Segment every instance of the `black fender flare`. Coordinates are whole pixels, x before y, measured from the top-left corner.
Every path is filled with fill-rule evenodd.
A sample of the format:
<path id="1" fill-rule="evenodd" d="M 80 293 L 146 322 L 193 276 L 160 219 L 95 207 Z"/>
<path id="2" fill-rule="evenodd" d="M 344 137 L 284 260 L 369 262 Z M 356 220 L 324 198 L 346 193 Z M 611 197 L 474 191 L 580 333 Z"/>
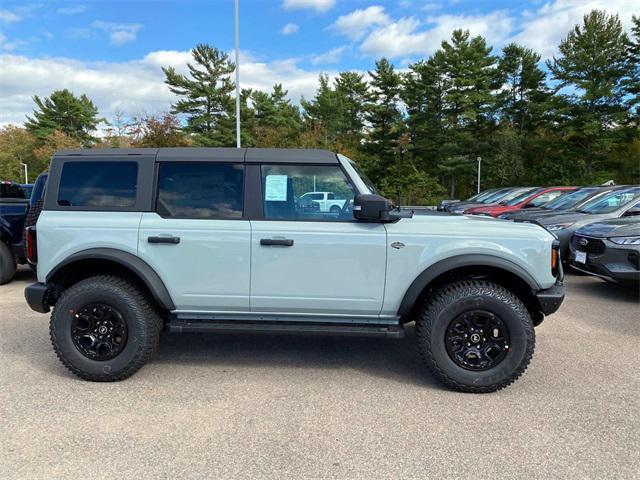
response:
<path id="1" fill-rule="evenodd" d="M 75 262 L 83 260 L 108 260 L 118 264 L 130 270 L 140 278 L 149 290 L 161 307 L 168 310 L 174 310 L 175 306 L 167 289 L 164 283 L 154 269 L 143 260 L 133 254 L 120 250 L 109 248 L 92 248 L 72 254 L 54 267 L 47 275 L 46 280 L 47 284 L 61 269 Z"/>
<path id="2" fill-rule="evenodd" d="M 427 268 L 415 278 L 407 290 L 400 305 L 398 312 L 398 316 L 404 316 L 410 313 L 420 294 L 429 283 L 437 277 L 451 270 L 463 267 L 490 267 L 500 269 L 515 275 L 525 282 L 532 290 L 536 291 L 540 290 L 540 287 L 533 277 L 523 268 L 517 264 L 509 260 L 497 256 L 482 254 L 469 254 L 456 256 L 444 259 L 433 264 Z"/>

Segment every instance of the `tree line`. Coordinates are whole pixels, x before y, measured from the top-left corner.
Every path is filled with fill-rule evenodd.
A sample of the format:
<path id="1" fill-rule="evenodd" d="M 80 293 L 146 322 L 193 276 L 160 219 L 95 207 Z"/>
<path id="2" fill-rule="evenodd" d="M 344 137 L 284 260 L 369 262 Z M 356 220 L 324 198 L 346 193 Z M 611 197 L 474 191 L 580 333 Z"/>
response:
<path id="1" fill-rule="evenodd" d="M 400 71 L 384 57 L 366 74 L 345 70 L 333 78 L 321 74 L 315 96 L 293 105 L 280 83 L 270 91 L 241 89 L 242 146 L 320 148 L 338 151 L 356 160 L 384 195 L 395 198 L 400 191 L 403 204 L 431 203 L 444 196 L 458 197 L 467 195 L 476 189 L 476 158 L 482 157 L 482 187 L 522 185 L 595 184 L 612 179 L 619 183 L 640 183 L 640 18 L 633 16 L 631 36 L 624 31 L 619 17 L 594 9 L 560 43 L 557 56 L 543 63 L 538 53 L 517 43 L 507 44 L 497 55 L 484 38 L 456 29 L 434 54 Z M 235 146 L 235 86 L 231 78 L 235 67 L 224 51 L 203 43 L 194 48 L 185 75 L 170 67 L 162 68 L 166 84 L 177 99 L 167 114 L 127 118 L 119 111 L 108 123 L 89 98 L 62 89 L 43 99 L 34 96 L 36 108 L 23 127 L 9 126 L 0 130 L 0 178 L 20 179 L 20 162 L 27 163 L 34 175 L 46 168 L 51 154 L 59 148 L 98 147 Z M 106 134 L 97 139 L 94 132 L 103 123 Z"/>

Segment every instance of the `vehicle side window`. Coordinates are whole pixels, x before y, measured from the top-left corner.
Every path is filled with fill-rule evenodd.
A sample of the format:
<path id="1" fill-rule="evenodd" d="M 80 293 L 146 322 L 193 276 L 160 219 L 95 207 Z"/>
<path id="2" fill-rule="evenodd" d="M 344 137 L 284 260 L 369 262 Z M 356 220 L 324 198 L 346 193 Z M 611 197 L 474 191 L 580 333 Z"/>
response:
<path id="1" fill-rule="evenodd" d="M 115 162 L 103 161 L 90 161 L 86 162 L 68 162 L 63 165 L 58 193 L 57 204 L 61 206 L 104 207 L 129 207 L 134 206 L 136 199 L 137 171 L 138 167 L 136 162 L 119 161 Z"/>
<path id="2" fill-rule="evenodd" d="M 25 199 L 25 193 L 23 189 L 19 185 L 8 182 L 0 182 L 0 198 L 4 198 Z"/>
<path id="3" fill-rule="evenodd" d="M 342 220 L 348 221 L 353 219 L 351 205 L 355 195 L 354 190 L 339 166 L 287 165 L 262 165 L 262 174 L 264 210 L 264 218 L 270 220 L 297 220 L 320 221 Z M 317 201 L 325 199 L 325 191 L 333 195 L 333 199 L 325 201 Z"/>
<path id="4" fill-rule="evenodd" d="M 243 214 L 243 189 L 244 167 L 238 164 L 212 163 L 202 162 L 161 163 L 159 167 L 158 193 L 156 209 L 157 213 L 163 217 L 202 219 L 241 219 Z"/>

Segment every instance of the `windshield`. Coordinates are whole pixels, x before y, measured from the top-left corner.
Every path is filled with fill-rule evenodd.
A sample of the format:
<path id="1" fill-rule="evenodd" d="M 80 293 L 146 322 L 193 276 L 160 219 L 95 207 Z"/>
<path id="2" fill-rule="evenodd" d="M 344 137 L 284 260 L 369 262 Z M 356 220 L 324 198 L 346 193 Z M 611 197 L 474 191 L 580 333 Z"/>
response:
<path id="1" fill-rule="evenodd" d="M 540 208 L 555 210 L 566 210 L 578 204 L 599 190 L 598 188 L 583 188 L 578 190 L 561 196 L 555 199 Z"/>
<path id="2" fill-rule="evenodd" d="M 480 202 L 496 193 L 499 190 L 495 189 L 491 189 L 482 192 L 478 194 L 474 195 L 466 200 L 468 202 L 475 201 Z"/>
<path id="3" fill-rule="evenodd" d="M 608 213 L 612 212 L 634 200 L 640 195 L 640 187 L 627 188 L 629 189 L 617 190 L 609 193 L 604 196 L 595 198 L 594 200 L 586 203 L 579 209 L 577 211 L 581 213 L 598 214 Z"/>
<path id="4" fill-rule="evenodd" d="M 513 206 L 518 204 L 530 197 L 532 195 L 542 190 L 542 188 L 535 188 L 533 189 L 526 190 L 519 195 L 510 198 L 506 198 L 500 202 L 502 205 Z"/>
<path id="5" fill-rule="evenodd" d="M 349 164 L 356 172 L 369 191 L 373 194 L 378 194 L 377 189 L 371 180 L 367 176 L 359 166 L 356 162 L 343 155 L 339 155 L 339 157 L 346 160 Z"/>
<path id="6" fill-rule="evenodd" d="M 514 189 L 510 191 L 505 195 L 500 198 L 498 203 L 505 206 L 509 202 L 523 195 L 525 195 L 533 189 L 531 187 L 521 188 Z"/>
<path id="7" fill-rule="evenodd" d="M 494 203 L 498 201 L 513 191 L 513 188 L 508 188 L 506 189 L 501 189 L 493 193 L 479 201 L 479 203 L 490 204 L 490 203 Z"/>

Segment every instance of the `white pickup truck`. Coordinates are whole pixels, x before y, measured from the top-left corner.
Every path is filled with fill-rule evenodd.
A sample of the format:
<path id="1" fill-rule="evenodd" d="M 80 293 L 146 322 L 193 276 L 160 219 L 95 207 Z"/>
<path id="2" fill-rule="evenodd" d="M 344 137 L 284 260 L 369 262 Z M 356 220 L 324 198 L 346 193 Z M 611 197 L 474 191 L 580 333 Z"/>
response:
<path id="1" fill-rule="evenodd" d="M 300 197 L 303 198 L 308 198 L 319 205 L 320 212 L 326 213 L 328 212 L 338 214 L 342 211 L 346 202 L 346 199 L 338 199 L 333 192 L 307 192 Z"/>

